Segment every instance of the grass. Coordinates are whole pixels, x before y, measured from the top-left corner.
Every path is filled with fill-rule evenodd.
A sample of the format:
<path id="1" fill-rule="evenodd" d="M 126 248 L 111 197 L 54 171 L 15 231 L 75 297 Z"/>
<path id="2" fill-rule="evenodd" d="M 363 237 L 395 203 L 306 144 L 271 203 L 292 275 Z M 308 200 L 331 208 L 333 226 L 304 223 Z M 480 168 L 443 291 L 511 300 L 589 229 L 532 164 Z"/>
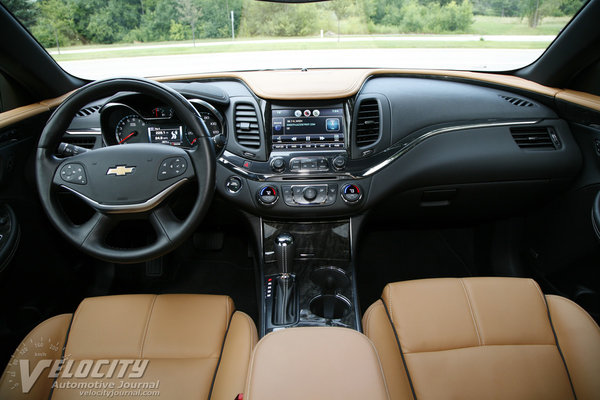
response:
<path id="1" fill-rule="evenodd" d="M 191 47 L 191 41 L 148 43 L 125 43 L 106 45 L 80 45 L 64 48 L 60 50 L 100 50 L 79 53 L 61 54 L 54 54 L 53 57 L 58 61 L 66 61 L 128 57 L 179 55 L 204 53 L 242 52 L 289 50 L 351 49 L 380 48 L 496 48 L 519 49 L 544 49 L 550 43 L 533 41 L 523 42 L 473 41 L 444 41 L 443 35 L 436 35 L 440 39 L 431 41 L 407 40 L 358 40 L 351 41 L 352 37 L 345 36 L 347 41 L 338 42 L 334 40 L 326 42 L 314 41 L 309 38 L 296 38 L 303 40 L 298 42 L 274 41 L 267 43 L 231 43 L 230 39 L 214 39 L 202 41 L 197 41 L 198 47 Z M 544 18 L 541 24 L 536 29 L 528 27 L 527 20 L 514 17 L 500 17 L 476 16 L 468 34 L 476 35 L 555 35 L 568 23 L 569 17 L 550 17 Z M 190 44 L 186 47 L 171 47 L 147 48 L 153 45 L 168 45 L 171 44 Z M 242 38 L 236 40 L 270 40 L 274 38 Z M 121 47 L 135 47 L 126 51 Z M 202 47 L 203 43 L 211 45 Z"/>

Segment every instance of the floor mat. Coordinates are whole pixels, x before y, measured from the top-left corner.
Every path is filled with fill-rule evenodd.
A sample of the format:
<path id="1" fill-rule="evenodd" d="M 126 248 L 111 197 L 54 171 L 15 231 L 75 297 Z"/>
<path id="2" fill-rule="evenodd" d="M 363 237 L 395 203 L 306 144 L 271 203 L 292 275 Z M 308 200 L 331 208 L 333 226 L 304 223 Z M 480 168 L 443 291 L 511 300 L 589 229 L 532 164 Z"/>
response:
<path id="1" fill-rule="evenodd" d="M 258 309 L 256 297 L 255 272 L 252 258 L 248 253 L 248 243 L 242 235 L 225 233 L 222 249 L 204 249 L 200 246 L 193 244 L 195 239 L 191 238 L 173 253 L 165 257 L 163 262 L 164 274 L 159 277 L 150 277 L 145 275 L 145 264 L 132 267 L 119 268 L 111 293 L 191 293 L 229 295 L 233 300 L 237 309 L 244 312 L 253 318 L 256 323 L 258 319 Z"/>
<path id="2" fill-rule="evenodd" d="M 477 275 L 480 269 L 478 255 L 475 250 L 476 233 L 473 229 L 412 230 L 388 230 L 376 231 L 366 230 L 359 242 L 357 253 L 357 281 L 359 298 L 363 312 L 380 297 L 383 289 L 387 283 L 401 281 L 426 278 L 445 277 L 465 277 Z"/>

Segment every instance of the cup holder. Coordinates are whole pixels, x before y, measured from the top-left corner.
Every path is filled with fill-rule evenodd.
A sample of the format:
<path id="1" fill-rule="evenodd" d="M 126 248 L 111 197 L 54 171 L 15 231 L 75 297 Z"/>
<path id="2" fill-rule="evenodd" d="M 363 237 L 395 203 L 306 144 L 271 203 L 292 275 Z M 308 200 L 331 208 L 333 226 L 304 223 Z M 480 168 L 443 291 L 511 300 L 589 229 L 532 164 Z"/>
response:
<path id="1" fill-rule="evenodd" d="M 338 289 L 343 289 L 350 285 L 350 280 L 344 270 L 334 266 L 324 266 L 315 269 L 311 272 L 310 279 L 325 292 L 327 292 Z"/>
<path id="2" fill-rule="evenodd" d="M 310 311 L 317 316 L 327 319 L 341 319 L 351 310 L 351 302 L 344 296 L 337 294 L 336 295 L 330 294 L 323 294 L 317 296 L 310 301 Z"/>

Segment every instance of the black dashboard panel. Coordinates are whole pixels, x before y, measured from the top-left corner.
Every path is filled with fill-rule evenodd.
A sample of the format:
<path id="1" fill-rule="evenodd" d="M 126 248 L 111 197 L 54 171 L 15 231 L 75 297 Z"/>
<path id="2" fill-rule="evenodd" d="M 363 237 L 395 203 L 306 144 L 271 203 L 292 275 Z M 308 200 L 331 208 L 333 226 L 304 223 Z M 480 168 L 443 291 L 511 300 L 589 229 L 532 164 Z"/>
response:
<path id="1" fill-rule="evenodd" d="M 512 215 L 552 197 L 576 176 L 581 164 L 580 152 L 570 133 L 569 127 L 552 109 L 532 99 L 503 90 L 441 79 L 392 76 L 378 76 L 367 80 L 357 95 L 350 98 L 314 101 L 272 100 L 259 99 L 242 81 L 222 79 L 197 82 L 168 83 L 189 98 L 201 99 L 215 109 L 222 117 L 227 140 L 217 162 L 216 192 L 240 208 L 257 215 L 285 219 L 335 218 L 359 214 L 369 210 L 390 219 L 465 217 Z M 76 118 L 77 129 L 97 130 L 93 118 L 86 117 L 86 127 Z M 332 109 L 341 116 L 334 121 L 326 121 Z M 326 129 L 336 129 L 337 138 Z"/>

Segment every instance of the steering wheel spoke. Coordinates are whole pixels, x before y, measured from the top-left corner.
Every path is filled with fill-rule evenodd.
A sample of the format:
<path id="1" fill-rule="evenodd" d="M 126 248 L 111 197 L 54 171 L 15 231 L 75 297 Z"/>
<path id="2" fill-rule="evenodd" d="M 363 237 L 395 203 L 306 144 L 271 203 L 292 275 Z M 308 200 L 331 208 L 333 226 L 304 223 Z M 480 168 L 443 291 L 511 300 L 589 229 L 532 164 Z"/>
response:
<path id="1" fill-rule="evenodd" d="M 181 227 L 181 222 L 173 213 L 169 205 L 168 204 L 164 204 L 151 212 L 149 220 L 157 235 L 160 236 L 165 236 L 170 242 L 177 234 Z"/>
<path id="2" fill-rule="evenodd" d="M 116 218 L 106 215 L 100 212 L 96 212 L 88 221 L 80 225 L 76 226 L 77 233 L 81 240 L 81 245 L 89 245 L 91 244 L 103 246 L 106 238 L 111 231 L 117 226 L 118 222 Z"/>

